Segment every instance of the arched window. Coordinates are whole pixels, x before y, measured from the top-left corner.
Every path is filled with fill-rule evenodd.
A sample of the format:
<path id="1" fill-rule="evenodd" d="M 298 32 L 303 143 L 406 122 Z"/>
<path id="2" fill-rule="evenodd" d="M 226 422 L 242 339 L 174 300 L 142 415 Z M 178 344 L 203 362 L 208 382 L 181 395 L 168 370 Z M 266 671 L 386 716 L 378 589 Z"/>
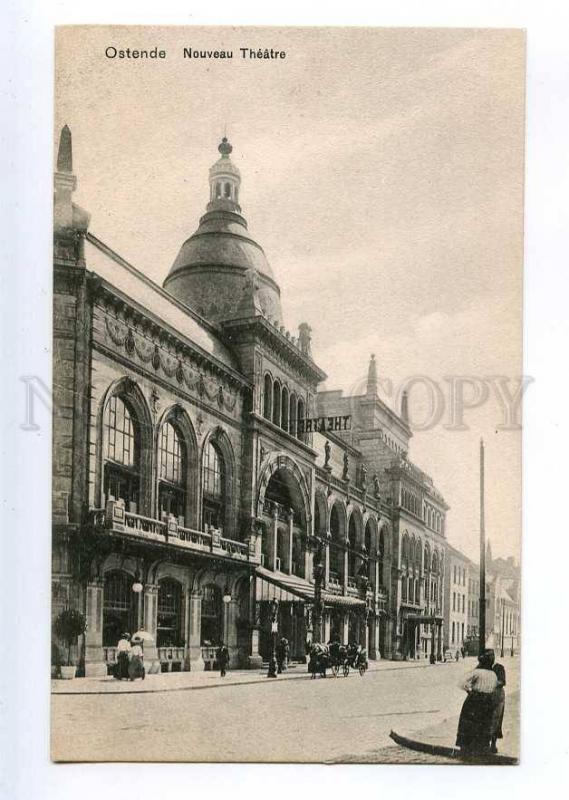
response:
<path id="1" fill-rule="evenodd" d="M 263 407 L 263 416 L 267 419 L 271 420 L 272 416 L 272 380 L 269 374 L 266 374 L 264 380 Z"/>
<path id="2" fill-rule="evenodd" d="M 407 600 L 407 589 L 408 585 L 407 580 L 404 576 L 401 581 L 401 586 L 402 600 L 405 601 Z"/>
<path id="3" fill-rule="evenodd" d="M 204 528 L 211 526 L 215 528 L 223 528 L 225 517 L 225 494 L 226 486 L 225 465 L 220 450 L 215 442 L 208 440 L 204 449 L 202 469 L 203 503 L 203 512 L 202 516 Z"/>
<path id="4" fill-rule="evenodd" d="M 289 395 L 288 390 L 284 385 L 282 389 L 281 400 L 281 426 L 283 430 L 288 431 L 289 427 Z"/>
<path id="5" fill-rule="evenodd" d="M 226 182 L 225 185 L 224 189 L 225 191 L 225 197 L 227 198 L 231 198 L 231 187 L 230 183 Z"/>
<path id="6" fill-rule="evenodd" d="M 384 531 L 383 529 L 379 532 L 378 543 L 378 547 L 377 554 L 378 564 L 379 582 L 380 586 L 384 586 L 384 571 L 385 549 L 385 538 Z"/>
<path id="7" fill-rule="evenodd" d="M 172 514 L 184 524 L 186 508 L 187 460 L 185 442 L 176 427 L 168 421 L 163 424 L 160 432 L 159 449 L 159 486 L 158 490 L 159 510 L 161 519 L 164 515 Z"/>
<path id="8" fill-rule="evenodd" d="M 305 408 L 304 402 L 302 398 L 298 398 L 297 405 L 297 435 L 299 439 L 304 440 L 304 434 L 301 432 L 304 430 Z"/>
<path id="9" fill-rule="evenodd" d="M 125 632 L 133 633 L 134 622 L 133 605 L 132 578 L 127 572 L 117 570 L 107 573 L 104 578 L 103 599 L 103 646 L 116 646 L 119 640 Z"/>
<path id="10" fill-rule="evenodd" d="M 401 556 L 402 566 L 406 568 L 408 564 L 408 538 L 406 534 L 404 534 L 402 541 Z"/>
<path id="11" fill-rule="evenodd" d="M 343 583 L 344 575 L 344 548 L 342 540 L 342 529 L 339 511 L 335 504 L 332 508 L 330 516 L 330 530 L 331 534 L 330 551 L 330 569 L 331 577 Z"/>
<path id="12" fill-rule="evenodd" d="M 222 182 L 218 181 L 216 184 L 216 198 L 221 198 L 222 196 Z"/>
<path id="13" fill-rule="evenodd" d="M 223 630 L 222 611 L 223 607 L 221 591 L 217 585 L 213 584 L 208 584 L 202 590 L 201 613 L 201 646 L 216 646 L 221 643 L 223 636 Z"/>
<path id="14" fill-rule="evenodd" d="M 175 580 L 166 578 L 159 581 L 158 588 L 157 621 L 157 646 L 181 646 L 182 642 L 182 596 L 181 585 Z"/>
<path id="15" fill-rule="evenodd" d="M 425 573 L 431 572 L 430 571 L 431 566 L 430 555 L 430 549 L 428 545 L 429 544 L 425 545 L 424 554 L 424 569 Z"/>
<path id="16" fill-rule="evenodd" d="M 113 395 L 109 400 L 105 409 L 104 418 L 104 435 L 106 444 L 104 472 L 104 492 L 106 501 L 111 498 L 124 500 L 127 510 L 136 513 L 139 505 L 140 479 L 140 437 L 138 425 L 132 410 L 120 396 Z"/>
<path id="17" fill-rule="evenodd" d="M 415 549 L 415 565 L 418 570 L 422 569 L 421 568 L 422 560 L 422 549 L 421 540 L 417 538 Z"/>
<path id="18" fill-rule="evenodd" d="M 416 605 L 420 605 L 420 583 L 418 579 L 415 579 L 414 583 L 415 591 L 415 603 Z"/>
<path id="19" fill-rule="evenodd" d="M 297 399 L 295 394 L 291 393 L 289 401 L 289 431 L 291 435 L 296 436 L 297 428 Z"/>
<path id="20" fill-rule="evenodd" d="M 348 577 L 354 578 L 356 574 L 356 541 L 357 537 L 356 530 L 356 525 L 354 515 L 353 513 L 350 517 L 348 529 L 348 545 L 349 549 L 348 556 Z"/>
<path id="21" fill-rule="evenodd" d="M 281 388 L 280 383 L 278 380 L 274 382 L 273 393 L 273 409 L 272 422 L 276 425 L 280 427 L 281 421 Z"/>

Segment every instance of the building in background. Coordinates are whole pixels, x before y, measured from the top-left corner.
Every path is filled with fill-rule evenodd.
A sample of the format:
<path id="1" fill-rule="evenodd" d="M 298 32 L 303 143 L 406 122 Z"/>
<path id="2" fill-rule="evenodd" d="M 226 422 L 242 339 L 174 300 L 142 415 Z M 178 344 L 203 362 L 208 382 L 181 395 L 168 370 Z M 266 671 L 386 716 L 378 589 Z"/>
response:
<path id="1" fill-rule="evenodd" d="M 490 540 L 486 548 L 486 647 L 494 649 L 496 653 L 518 654 L 521 644 L 521 631 L 520 627 L 521 617 L 521 595 L 520 591 L 521 579 L 520 567 L 513 557 L 493 559 Z M 472 563 L 470 571 L 468 610 L 468 641 L 469 652 L 478 652 L 479 632 L 480 586 L 479 565 Z"/>
<path id="2" fill-rule="evenodd" d="M 271 604 L 278 599 L 278 632 L 289 639 L 292 657 L 302 660 L 314 632 L 314 554 L 322 555 L 322 638 L 365 644 L 372 658 L 442 657 L 444 630 L 444 579 L 447 566 L 445 517 L 448 506 L 430 478 L 407 458 L 410 437 L 406 396 L 396 412 L 378 397 L 375 358 L 370 359 L 366 392 L 350 396 L 317 390 L 325 375 L 313 359 L 309 324 L 302 323 L 296 336 L 284 328 L 279 286 L 261 246 L 251 236 L 239 203 L 241 179 L 225 137 L 209 174 L 209 201 L 195 233 L 185 241 L 161 288 L 89 231 L 89 215 L 71 200 L 77 181 L 73 171 L 71 133 L 66 126 L 61 135 L 55 179 L 54 308 L 53 615 L 66 606 L 81 609 L 87 617 L 87 634 L 77 643 L 76 656 L 85 675 L 106 674 L 116 659 L 115 645 L 123 632 L 142 628 L 151 636 L 144 653 L 150 670 L 204 669 L 212 665 L 219 643 L 227 644 L 233 666 L 259 666 L 270 654 Z"/>
<path id="3" fill-rule="evenodd" d="M 453 655 L 462 648 L 469 634 L 469 618 L 472 599 L 470 592 L 472 563 L 466 556 L 454 547 L 447 545 L 447 569 L 445 575 L 445 651 L 450 650 Z"/>

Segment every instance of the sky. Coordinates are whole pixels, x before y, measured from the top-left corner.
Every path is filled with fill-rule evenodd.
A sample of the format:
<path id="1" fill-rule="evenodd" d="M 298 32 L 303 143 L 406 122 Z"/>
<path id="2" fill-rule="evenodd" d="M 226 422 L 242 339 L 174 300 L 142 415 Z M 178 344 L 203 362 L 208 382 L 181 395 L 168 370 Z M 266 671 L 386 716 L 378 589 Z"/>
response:
<path id="1" fill-rule="evenodd" d="M 307 320 L 313 329 L 313 357 L 329 376 L 324 388 L 363 391 L 370 353 L 376 356 L 382 399 L 394 408 L 405 381 L 423 375 L 410 391 L 411 418 L 420 428 L 429 415 L 425 381 L 438 386 L 439 423 L 414 430 L 408 457 L 432 476 L 449 505 L 447 539 L 471 557 L 477 559 L 479 514 L 479 440 L 484 437 L 486 473 L 486 531 L 495 555 L 519 557 L 521 514 L 521 431 L 503 428 L 503 409 L 493 389 L 479 407 L 464 411 L 465 430 L 453 430 L 451 391 L 458 375 L 476 379 L 503 375 L 513 393 L 521 376 L 524 140 L 524 41 L 521 33 L 507 30 L 316 28 L 60 28 L 57 34 L 55 128 L 70 125 L 78 187 L 74 199 L 91 213 L 90 231 L 159 283 L 164 280 L 182 243 L 195 231 L 208 199 L 208 172 L 225 128 L 234 148 L 232 158 L 242 173 L 241 204 L 252 235 L 263 247 L 280 286 L 285 326 L 295 334 L 299 323 Z M 107 59 L 106 47 L 166 49 L 164 60 Z M 232 60 L 184 60 L 182 48 L 234 50 Z M 284 60 L 242 60 L 238 47 L 284 49 Z"/>

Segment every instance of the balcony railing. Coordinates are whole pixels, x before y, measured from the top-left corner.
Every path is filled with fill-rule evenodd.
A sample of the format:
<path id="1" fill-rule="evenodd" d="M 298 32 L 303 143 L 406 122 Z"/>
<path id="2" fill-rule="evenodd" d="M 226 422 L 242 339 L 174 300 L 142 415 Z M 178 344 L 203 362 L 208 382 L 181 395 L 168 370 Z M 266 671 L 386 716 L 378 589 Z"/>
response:
<path id="1" fill-rule="evenodd" d="M 109 500 L 105 509 L 95 509 L 90 512 L 90 523 L 95 530 L 106 530 L 133 535 L 145 539 L 152 540 L 198 552 L 213 553 L 233 559 L 257 564 L 261 564 L 261 537 L 253 534 L 245 543 L 222 537 L 220 530 L 211 527 L 206 531 L 200 531 L 181 526 L 173 515 L 162 521 L 126 511 L 123 501 Z"/>

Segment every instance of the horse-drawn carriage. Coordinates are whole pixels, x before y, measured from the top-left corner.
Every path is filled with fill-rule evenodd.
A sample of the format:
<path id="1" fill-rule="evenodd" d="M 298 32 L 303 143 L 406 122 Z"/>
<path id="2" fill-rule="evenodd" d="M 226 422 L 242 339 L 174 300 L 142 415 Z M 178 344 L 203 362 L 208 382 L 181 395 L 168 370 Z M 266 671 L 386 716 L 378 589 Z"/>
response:
<path id="1" fill-rule="evenodd" d="M 349 675 L 350 669 L 359 671 L 360 677 L 364 675 L 368 667 L 367 651 L 359 645 L 352 644 L 344 645 L 338 642 L 332 642 L 327 645 L 316 643 L 311 646 L 308 666 L 308 670 L 314 679 L 318 675 L 325 678 L 327 669 L 331 671 L 333 676 L 337 677 L 341 671 L 345 678 Z"/>

